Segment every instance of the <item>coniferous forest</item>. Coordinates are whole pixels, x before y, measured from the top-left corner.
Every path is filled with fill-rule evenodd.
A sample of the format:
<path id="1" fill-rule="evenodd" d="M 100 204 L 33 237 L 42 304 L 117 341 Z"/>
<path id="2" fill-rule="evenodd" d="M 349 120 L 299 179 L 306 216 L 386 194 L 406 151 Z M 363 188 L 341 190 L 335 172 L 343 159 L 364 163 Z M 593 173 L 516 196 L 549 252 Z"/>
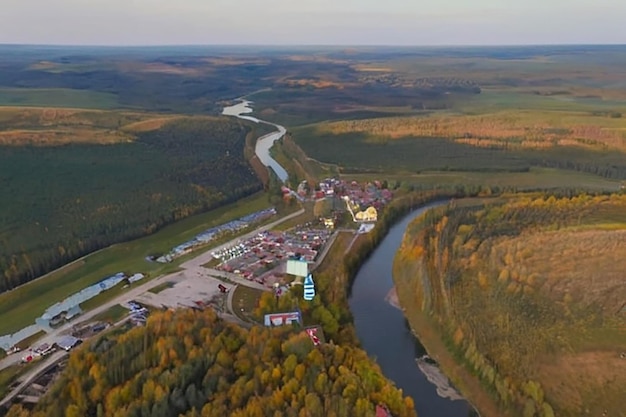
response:
<path id="1" fill-rule="evenodd" d="M 0 149 L 0 184 L 3 190 L 0 225 L 0 292 L 14 288 L 79 257 L 112 244 L 149 234 L 170 223 L 196 213 L 214 208 L 260 190 L 262 186 L 243 156 L 245 140 L 251 128 L 240 122 L 225 118 L 183 118 L 168 123 L 156 130 L 138 133 L 134 141 L 106 145 L 98 144 L 69 144 L 62 146 L 5 146 Z"/>

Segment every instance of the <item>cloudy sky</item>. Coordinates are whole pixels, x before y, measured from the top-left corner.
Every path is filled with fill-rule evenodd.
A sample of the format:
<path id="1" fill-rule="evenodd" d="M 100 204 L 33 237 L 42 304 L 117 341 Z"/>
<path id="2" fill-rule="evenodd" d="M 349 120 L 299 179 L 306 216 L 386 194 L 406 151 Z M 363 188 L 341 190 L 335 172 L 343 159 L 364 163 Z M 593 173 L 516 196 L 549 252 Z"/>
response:
<path id="1" fill-rule="evenodd" d="M 626 2 L 619 0 L 2 0 L 0 8 L 0 43 L 117 45 L 219 44 L 413 45 L 608 43 L 626 43 Z"/>

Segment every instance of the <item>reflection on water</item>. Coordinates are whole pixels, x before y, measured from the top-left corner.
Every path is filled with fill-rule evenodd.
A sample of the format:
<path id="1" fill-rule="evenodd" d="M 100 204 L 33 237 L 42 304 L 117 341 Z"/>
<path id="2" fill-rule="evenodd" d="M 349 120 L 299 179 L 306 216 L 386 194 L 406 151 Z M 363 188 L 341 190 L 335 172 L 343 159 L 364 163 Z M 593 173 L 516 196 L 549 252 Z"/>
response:
<path id="1" fill-rule="evenodd" d="M 426 352 L 420 342 L 413 334 L 407 321 L 402 312 L 385 301 L 385 297 L 393 286 L 392 275 L 392 262 L 408 223 L 427 208 L 422 208 L 414 211 L 391 228 L 388 234 L 359 270 L 352 287 L 349 301 L 357 333 L 363 347 L 371 357 L 374 357 L 386 376 L 392 380 L 406 394 L 413 398 L 418 415 L 430 417 L 477 417 L 466 400 L 454 400 L 438 395 L 436 386 L 429 381 L 419 368 L 416 359 L 424 356 Z M 425 207 L 435 207 L 435 203 Z"/>

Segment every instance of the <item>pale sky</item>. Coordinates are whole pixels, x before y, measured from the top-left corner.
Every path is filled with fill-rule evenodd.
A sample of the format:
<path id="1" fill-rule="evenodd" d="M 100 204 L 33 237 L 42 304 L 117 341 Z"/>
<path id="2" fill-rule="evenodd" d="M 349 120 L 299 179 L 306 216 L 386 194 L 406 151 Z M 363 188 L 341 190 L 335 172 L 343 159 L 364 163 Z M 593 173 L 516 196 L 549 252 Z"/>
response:
<path id="1" fill-rule="evenodd" d="M 99 45 L 243 44 L 350 45 L 461 45 L 626 43 L 626 1 L 621 0 L 101 0 L 0 0 L 0 43 Z"/>

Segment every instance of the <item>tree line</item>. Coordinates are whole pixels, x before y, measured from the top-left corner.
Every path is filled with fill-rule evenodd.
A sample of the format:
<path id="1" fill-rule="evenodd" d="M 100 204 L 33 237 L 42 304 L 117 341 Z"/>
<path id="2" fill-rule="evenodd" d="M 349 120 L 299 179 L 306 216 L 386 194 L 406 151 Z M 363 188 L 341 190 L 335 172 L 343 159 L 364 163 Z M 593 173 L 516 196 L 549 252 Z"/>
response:
<path id="1" fill-rule="evenodd" d="M 376 404 L 385 404 L 396 417 L 415 417 L 414 403 L 383 377 L 377 365 L 360 349 L 347 345 L 324 344 L 315 348 L 307 335 L 297 327 L 270 328 L 258 327 L 247 330 L 223 321 L 212 311 L 181 310 L 155 314 L 150 317 L 145 328 L 136 328 L 120 335 L 104 337 L 72 353 L 58 384 L 30 411 L 16 405 L 8 412 L 7 417 L 45 416 L 54 417 L 95 416 L 154 417 L 187 416 L 220 417 L 267 416 L 374 417 Z"/>
<path id="2" fill-rule="evenodd" d="M 152 233 L 166 225 L 196 213 L 202 212 L 239 199 L 262 189 L 262 185 L 243 156 L 245 139 L 250 128 L 238 121 L 227 119 L 187 118 L 168 123 L 156 131 L 141 133 L 135 142 L 110 145 L 70 145 L 59 147 L 0 147 L 0 179 L 5 195 L 0 213 L 0 292 L 14 288 L 84 255 L 118 242 L 134 239 Z"/>

